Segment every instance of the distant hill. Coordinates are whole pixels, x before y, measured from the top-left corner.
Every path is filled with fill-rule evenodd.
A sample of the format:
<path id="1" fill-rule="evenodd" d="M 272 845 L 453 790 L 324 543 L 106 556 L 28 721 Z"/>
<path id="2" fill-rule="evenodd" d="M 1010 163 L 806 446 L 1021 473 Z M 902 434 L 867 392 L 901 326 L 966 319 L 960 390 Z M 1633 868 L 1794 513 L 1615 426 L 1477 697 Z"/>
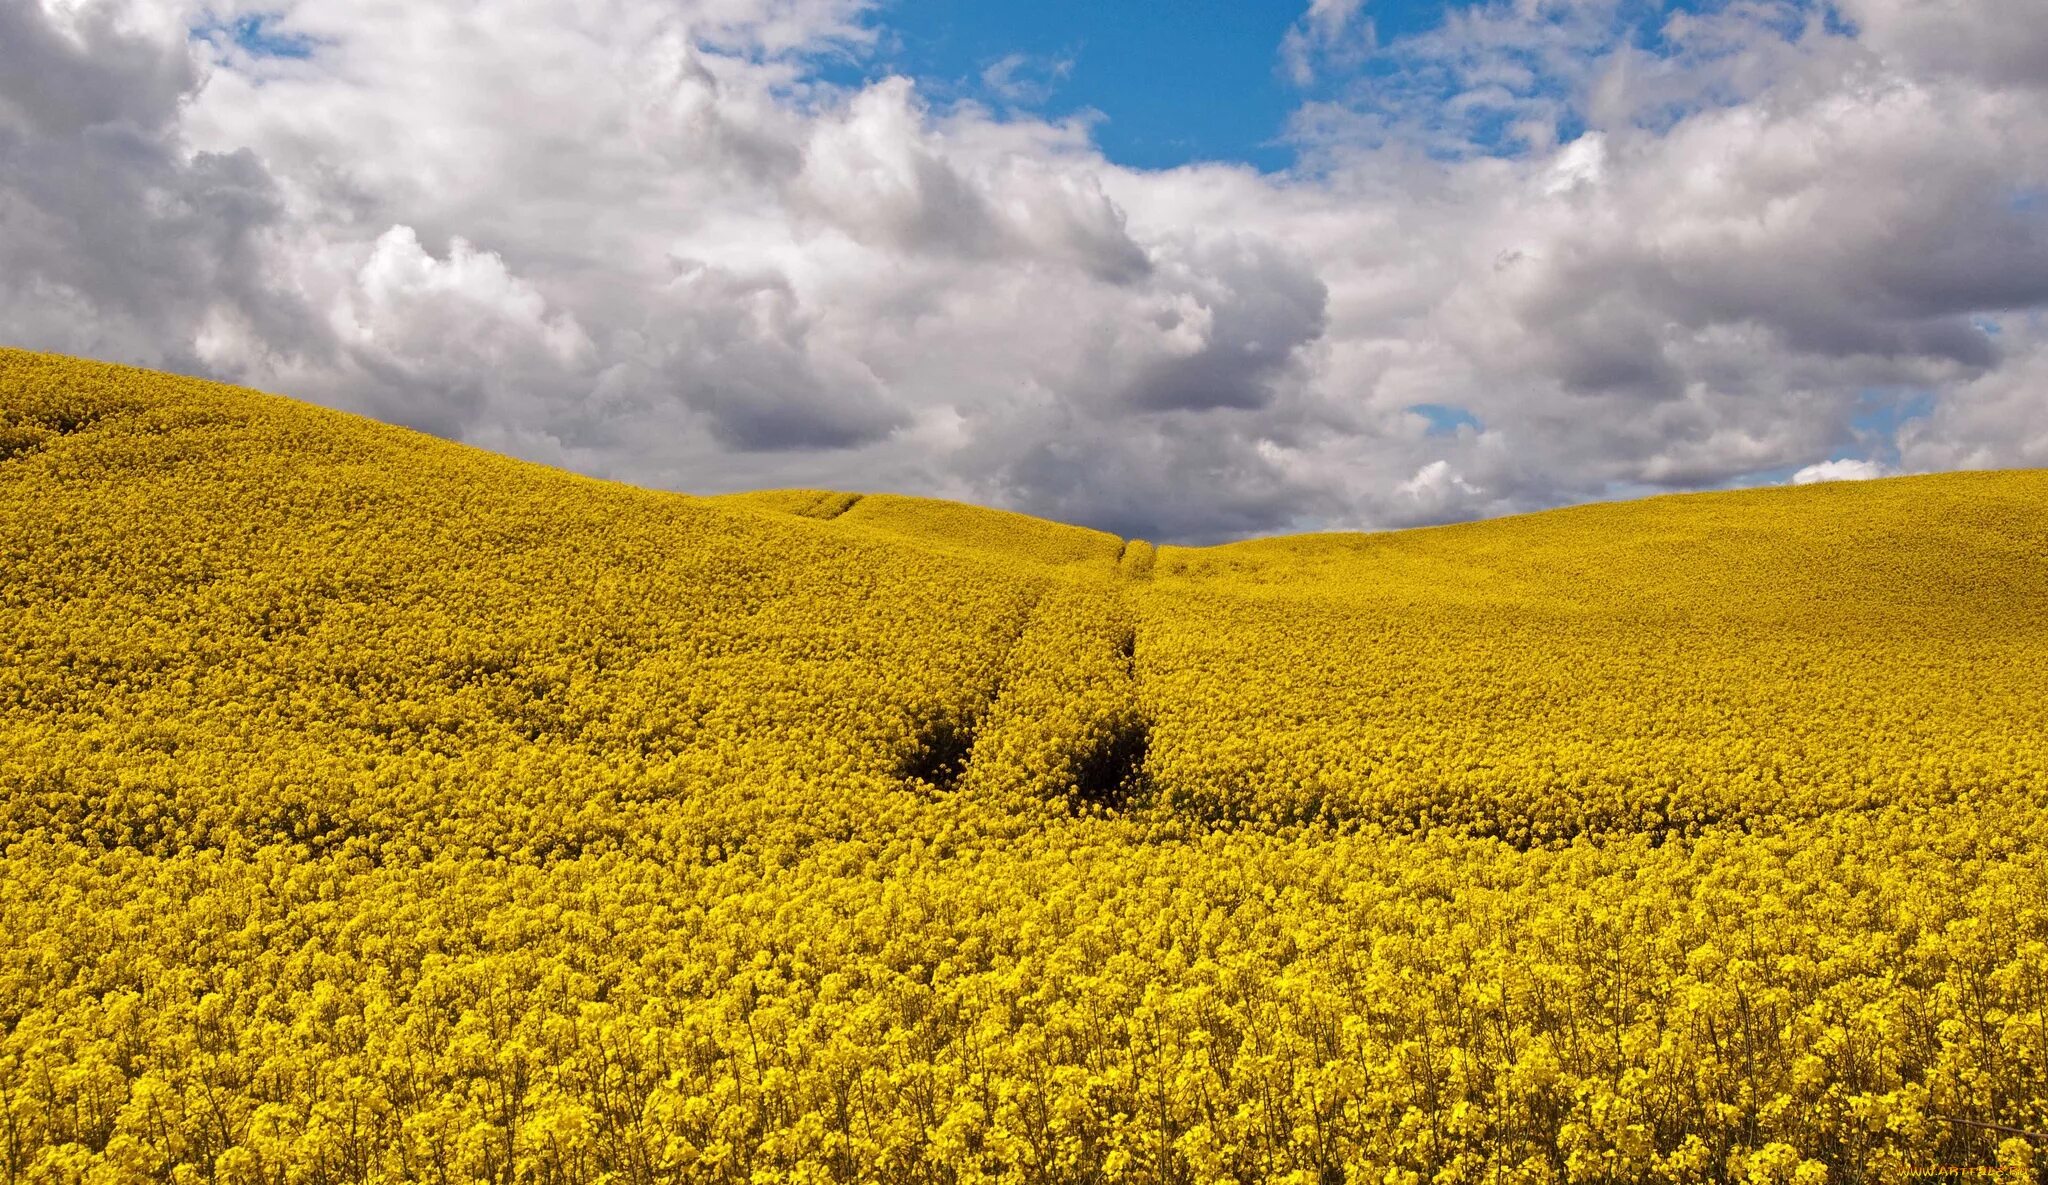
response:
<path id="1" fill-rule="evenodd" d="M 2048 693 L 2048 472 L 1971 473 L 1649 499 L 1422 530 L 1166 547 L 955 502 L 805 489 L 698 498 L 577 477 L 271 395 L 99 363 L 0 349 L 0 1159 L 13 1179 L 414 1180 L 1774 1180 L 1861 1179 L 1927 1163 L 2020 1165 L 2048 1121 Z"/>

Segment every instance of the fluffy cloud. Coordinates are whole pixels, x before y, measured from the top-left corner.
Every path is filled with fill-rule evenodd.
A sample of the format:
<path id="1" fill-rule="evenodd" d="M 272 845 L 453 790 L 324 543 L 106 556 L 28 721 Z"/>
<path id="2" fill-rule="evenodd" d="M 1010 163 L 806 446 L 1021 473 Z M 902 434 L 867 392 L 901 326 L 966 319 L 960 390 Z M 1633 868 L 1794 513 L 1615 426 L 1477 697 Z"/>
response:
<path id="1" fill-rule="evenodd" d="M 1279 51 L 1281 63 L 1287 75 L 1295 84 L 1305 86 L 1314 81 L 1326 58 L 1340 51 L 1355 35 L 1364 0 L 1310 0 L 1308 8 L 1284 35 Z"/>
<path id="2" fill-rule="evenodd" d="M 1863 45 L 1906 68 L 1933 73 L 1960 75 L 1987 83 L 2034 89 L 2048 88 L 2048 26 L 2033 0 L 1979 0 L 1965 5 L 1949 0 L 1840 0 L 1841 14 L 1859 28 Z"/>
<path id="3" fill-rule="evenodd" d="M 1897 435 L 1902 467 L 1914 472 L 1963 468 L 2048 467 L 2048 325 L 2040 313 L 2007 320 L 2000 339 L 2005 360 L 2001 365 L 1947 391 L 1933 404 L 1929 415 L 1903 425 Z"/>
<path id="4" fill-rule="evenodd" d="M 1857 459 L 1838 459 L 1802 467 L 1793 474 L 1791 480 L 1793 485 L 1804 485 L 1825 482 L 1869 480 L 1884 476 L 1888 473 L 1883 465 L 1872 461 Z"/>
<path id="5" fill-rule="evenodd" d="M 56 15 L 10 0 L 0 4 L 0 335 L 26 344 L 185 369 L 202 367 L 194 346 L 207 318 L 232 313 L 267 335 L 296 341 L 314 330 L 295 301 L 266 282 L 264 236 L 282 214 L 276 184 L 248 149 L 193 151 L 179 133 L 181 104 L 201 80 L 184 36 L 138 36 L 115 10 L 87 8 Z"/>
<path id="6" fill-rule="evenodd" d="M 1803 476 L 2048 462 L 2040 408 L 2048 377 L 2048 126 L 2036 116 L 2048 78 L 2048 41 L 2015 0 L 1754 0 L 1638 21 L 1630 5 L 1520 0 L 1460 8 L 1429 34 L 1377 46 L 1360 4 L 1313 2 L 1276 53 L 1279 67 L 1324 88 L 1294 121 L 1301 166 L 1282 175 L 1217 164 L 1141 172 L 1104 160 L 1086 126 L 964 104 L 938 109 L 901 77 L 847 90 L 822 82 L 821 62 L 868 53 L 878 18 L 856 0 L 498 0 L 453 9 L 380 0 L 0 0 L 0 338 L 250 382 L 588 472 L 697 491 L 795 483 L 897 489 L 990 501 L 1142 536 L 1203 540 L 1285 528 L 1434 522 L 1645 490 L 1706 487 L 1794 469 Z M 1859 419 L 1873 390 L 1926 392 L 1926 408 L 1877 434 Z"/>

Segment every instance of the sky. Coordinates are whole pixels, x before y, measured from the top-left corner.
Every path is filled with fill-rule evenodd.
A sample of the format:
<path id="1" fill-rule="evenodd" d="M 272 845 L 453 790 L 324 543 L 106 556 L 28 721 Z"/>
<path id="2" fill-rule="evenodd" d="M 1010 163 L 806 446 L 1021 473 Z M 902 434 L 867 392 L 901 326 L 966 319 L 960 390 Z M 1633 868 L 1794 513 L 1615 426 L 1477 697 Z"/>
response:
<path id="1" fill-rule="evenodd" d="M 584 473 L 695 493 L 786 486 L 903 491 L 998 505 L 1147 539 L 1196 543 L 1299 530 L 1396 528 L 1662 492 L 2048 463 L 2048 72 L 2048 27 L 2035 0 L 1363 0 L 1011 5 L 908 0 L 0 0 L 0 341 L 245 383 Z"/>

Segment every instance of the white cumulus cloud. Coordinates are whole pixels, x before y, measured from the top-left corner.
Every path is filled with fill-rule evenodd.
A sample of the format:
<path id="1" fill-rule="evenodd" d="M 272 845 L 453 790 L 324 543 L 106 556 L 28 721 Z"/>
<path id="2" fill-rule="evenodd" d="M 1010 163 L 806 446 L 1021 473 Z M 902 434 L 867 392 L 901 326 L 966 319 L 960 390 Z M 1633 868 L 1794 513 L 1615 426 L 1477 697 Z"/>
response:
<path id="1" fill-rule="evenodd" d="M 1883 465 L 1868 460 L 1844 458 L 1821 462 L 1803 467 L 1792 475 L 1791 482 L 1795 485 L 1804 485 L 1825 482 L 1868 480 L 1886 476 L 1888 471 Z"/>
<path id="2" fill-rule="evenodd" d="M 1744 0 L 1636 21 L 1629 6 L 1481 0 L 1421 34 L 1379 44 L 1364 4 L 1315 0 L 1273 54 L 1321 88 L 1288 128 L 1301 164 L 1278 174 L 1219 162 L 1143 171 L 1106 159 L 1086 123 L 935 100 L 908 77 L 834 86 L 825 65 L 871 54 L 889 14 L 852 0 L 487 0 L 455 7 L 367 0 L 0 0 L 0 340 L 247 381 L 593 474 L 688 490 L 819 484 L 967 497 L 1155 538 L 1201 540 L 1293 528 L 1397 525 L 1538 508 L 1627 490 L 1708 488 L 1778 472 L 1845 474 L 1843 455 L 1894 456 L 1902 470 L 2048 463 L 2041 398 L 2048 382 L 2048 46 L 2022 0 Z M 1924 396 L 1885 440 L 1858 418 L 1872 390 Z M 1058 77 L 1022 59 L 990 65 L 999 83 Z M 1431 435 L 1412 409 L 1424 404 L 1474 426 Z"/>

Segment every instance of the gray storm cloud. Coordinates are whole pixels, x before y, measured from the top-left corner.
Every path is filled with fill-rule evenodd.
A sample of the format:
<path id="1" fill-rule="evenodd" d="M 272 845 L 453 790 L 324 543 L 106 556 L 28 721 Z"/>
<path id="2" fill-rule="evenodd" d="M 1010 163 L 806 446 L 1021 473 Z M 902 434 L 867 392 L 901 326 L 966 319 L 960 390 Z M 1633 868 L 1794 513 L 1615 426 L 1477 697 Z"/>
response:
<path id="1" fill-rule="evenodd" d="M 2048 464 L 2048 120 L 2048 34 L 2026 0 L 1760 1 L 1669 15 L 1653 41 L 1621 24 L 1617 6 L 1524 1 L 1467 7 L 1430 33 L 1380 46 L 1359 4 L 1311 3 L 1274 53 L 1276 70 L 1305 82 L 1377 62 L 1365 84 L 1303 109 L 1292 128 L 1302 165 L 1280 175 L 1215 164 L 1142 172 L 1106 161 L 1086 127 L 1020 113 L 1017 88 L 939 109 L 902 77 L 848 89 L 820 82 L 819 62 L 870 53 L 880 15 L 851 0 L 494 0 L 456 10 L 379 0 L 0 0 L 0 340 L 244 381 L 582 471 L 686 490 L 825 484 L 966 497 L 1154 538 L 1208 540 L 1283 529 L 1445 521 L 1631 492 L 1949 467 Z M 1925 395 L 1879 439 L 1864 419 L 1876 391 Z"/>

